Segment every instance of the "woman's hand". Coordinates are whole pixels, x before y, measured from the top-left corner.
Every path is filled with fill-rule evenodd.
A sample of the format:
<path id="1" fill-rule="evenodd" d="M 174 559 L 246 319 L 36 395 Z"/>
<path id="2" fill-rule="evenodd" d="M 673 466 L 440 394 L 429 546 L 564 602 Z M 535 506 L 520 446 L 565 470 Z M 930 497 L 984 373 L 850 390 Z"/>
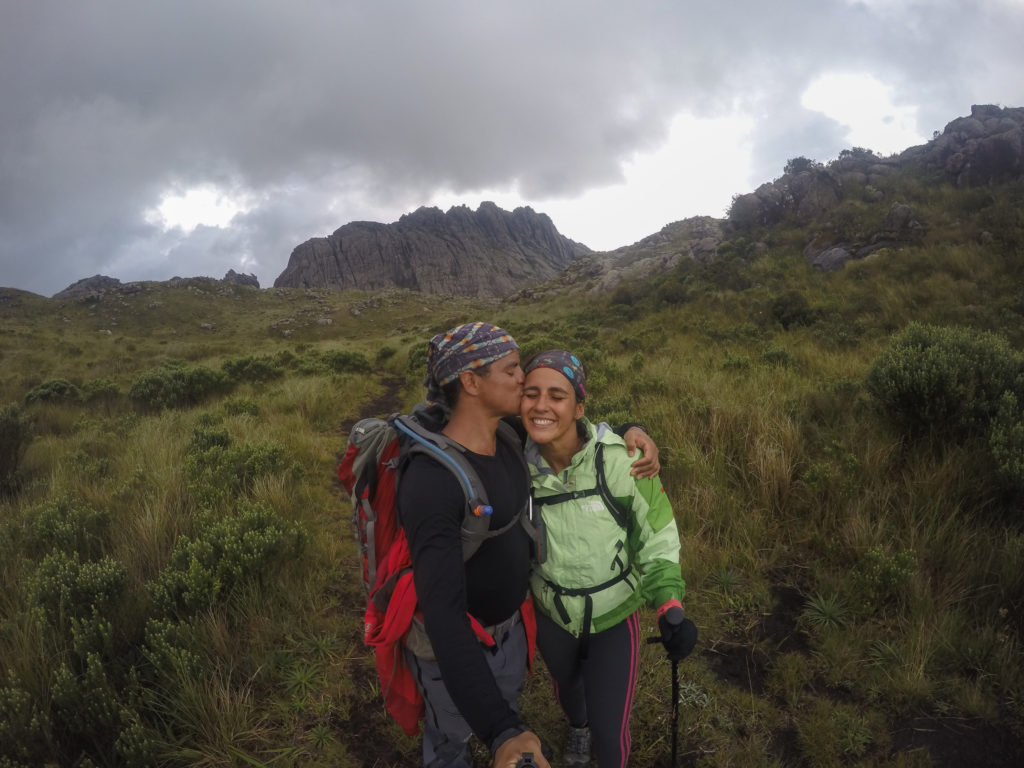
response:
<path id="1" fill-rule="evenodd" d="M 628 455 L 632 457 L 637 449 L 641 450 L 643 455 L 631 464 L 631 474 L 638 478 L 649 478 L 658 475 L 660 468 L 658 447 L 646 432 L 638 427 L 632 427 L 624 434 L 624 439 L 627 449 Z"/>

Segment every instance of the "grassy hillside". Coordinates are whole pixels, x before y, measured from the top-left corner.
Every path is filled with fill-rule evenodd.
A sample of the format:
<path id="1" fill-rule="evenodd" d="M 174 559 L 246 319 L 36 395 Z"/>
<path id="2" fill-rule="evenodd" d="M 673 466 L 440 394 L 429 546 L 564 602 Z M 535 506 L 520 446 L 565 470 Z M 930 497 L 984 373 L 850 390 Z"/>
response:
<path id="1" fill-rule="evenodd" d="M 64 303 L 4 289 L 0 295 L 0 765 L 229 765 L 376 766 L 416 764 L 417 748 L 383 714 L 370 653 L 362 646 L 357 554 L 334 471 L 348 424 L 361 415 L 408 408 L 420 398 L 426 338 L 459 322 L 480 317 L 508 327 L 527 352 L 552 344 L 574 348 L 590 368 L 591 418 L 645 422 L 662 448 L 663 477 L 680 525 L 688 611 L 702 630 L 699 652 L 682 665 L 680 733 L 684 764 L 704 766 L 1014 766 L 1024 750 L 1024 528 L 1024 229 L 1022 184 L 966 192 L 916 178 L 902 178 L 877 201 L 847 198 L 828 220 L 733 231 L 715 264 L 684 262 L 673 271 L 596 298 L 579 295 L 515 303 L 232 287 L 204 279 Z M 875 227 L 895 198 L 914 206 L 930 226 L 922 240 L 822 275 L 801 254 L 812 232 Z M 635 766 L 667 765 L 670 736 L 669 665 L 646 647 L 633 721 Z M 541 664 L 525 693 L 525 715 L 558 749 L 562 726 Z"/>

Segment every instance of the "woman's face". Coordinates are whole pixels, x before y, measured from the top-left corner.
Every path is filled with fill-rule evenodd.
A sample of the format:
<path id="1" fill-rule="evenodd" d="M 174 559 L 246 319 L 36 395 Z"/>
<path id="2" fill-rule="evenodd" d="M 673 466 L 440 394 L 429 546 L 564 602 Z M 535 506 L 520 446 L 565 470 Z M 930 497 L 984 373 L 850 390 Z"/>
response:
<path id="1" fill-rule="evenodd" d="M 553 369 L 541 367 L 533 370 L 526 377 L 520 411 L 524 425 L 530 437 L 538 444 L 559 443 L 576 445 L 576 420 L 582 417 L 584 410 L 583 404 L 578 402 L 572 387 L 565 375 Z"/>

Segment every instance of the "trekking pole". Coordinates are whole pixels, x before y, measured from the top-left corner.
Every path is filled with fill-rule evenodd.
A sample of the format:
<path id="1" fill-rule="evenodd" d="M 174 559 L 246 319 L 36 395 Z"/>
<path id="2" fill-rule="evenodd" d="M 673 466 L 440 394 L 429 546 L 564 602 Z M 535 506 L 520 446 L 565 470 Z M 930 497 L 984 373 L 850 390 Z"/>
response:
<path id="1" fill-rule="evenodd" d="M 696 625 L 684 615 L 681 608 L 673 607 L 668 610 L 663 618 L 667 626 L 673 627 L 669 632 L 671 639 L 671 648 L 668 643 L 670 639 L 665 637 L 666 629 L 660 625 L 663 619 L 659 619 L 659 628 L 662 632 L 662 636 L 652 636 L 647 639 L 647 644 L 665 643 L 669 658 L 672 663 L 672 701 L 671 708 L 672 730 L 672 767 L 676 768 L 678 757 L 679 680 L 678 665 L 680 660 L 690 654 L 695 646 L 698 638 L 698 631 Z"/>

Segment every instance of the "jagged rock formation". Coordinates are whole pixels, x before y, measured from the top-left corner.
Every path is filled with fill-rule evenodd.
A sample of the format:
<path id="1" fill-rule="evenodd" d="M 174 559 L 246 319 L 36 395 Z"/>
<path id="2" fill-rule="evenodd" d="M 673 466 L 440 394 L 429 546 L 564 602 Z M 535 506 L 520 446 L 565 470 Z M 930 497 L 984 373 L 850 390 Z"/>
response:
<path id="1" fill-rule="evenodd" d="M 556 278 L 543 285 L 526 287 L 514 295 L 515 300 L 531 299 L 566 292 L 570 290 L 597 294 L 610 291 L 625 280 L 644 280 L 671 269 L 683 259 L 692 259 L 707 263 L 717 258 L 717 248 L 724 238 L 722 221 L 713 217 L 701 216 L 670 223 L 656 233 L 628 246 L 621 247 L 613 251 L 582 256 L 576 259 Z"/>
<path id="2" fill-rule="evenodd" d="M 287 267 L 274 283 L 274 287 L 320 288 L 378 290 L 397 286 L 426 293 L 483 297 L 507 295 L 527 284 L 536 284 L 554 277 L 576 257 L 591 250 L 559 234 L 549 217 L 522 206 L 509 213 L 486 201 L 474 212 L 465 206 L 455 206 L 445 213 L 436 208 L 423 207 L 391 224 L 352 221 L 325 238 L 314 238 L 298 246 L 292 253 Z"/>
<path id="3" fill-rule="evenodd" d="M 259 283 L 255 274 L 241 275 L 230 269 L 222 280 L 206 277 L 183 278 L 176 276 L 166 281 L 146 281 L 122 283 L 119 279 L 101 275 L 97 275 L 79 280 L 51 297 L 57 299 L 90 302 L 100 301 L 105 294 L 110 293 L 122 295 L 132 295 L 148 289 L 152 286 L 185 287 L 196 282 L 208 283 L 213 286 L 226 286 L 235 285 L 259 288 Z"/>
<path id="4" fill-rule="evenodd" d="M 773 225 L 792 214 L 798 222 L 807 222 L 836 207 L 848 187 L 864 188 L 869 196 L 874 185 L 897 170 L 913 166 L 939 170 L 957 187 L 975 186 L 1019 177 L 1024 171 L 1024 108 L 1005 108 L 989 105 L 973 105 L 970 117 L 961 117 L 947 124 L 943 132 L 924 145 L 912 147 L 893 157 L 884 158 L 864 149 L 844 150 L 839 157 L 826 166 L 801 158 L 791 161 L 782 177 L 762 185 L 753 192 L 735 197 L 729 216 L 730 223 L 742 228 Z"/>
<path id="5" fill-rule="evenodd" d="M 233 269 L 229 269 L 222 280 L 224 283 L 236 285 L 253 287 L 259 289 L 260 287 L 258 279 L 256 275 L 251 273 L 247 274 L 242 274 L 236 273 Z"/>
<path id="6" fill-rule="evenodd" d="M 943 132 L 926 145 L 909 149 L 900 155 L 901 163 L 920 162 L 927 166 L 941 169 L 957 187 L 972 187 L 1016 178 L 1024 174 L 1024 108 L 1004 108 L 992 105 L 972 105 L 970 116 L 958 118 L 947 124 Z"/>
<path id="7" fill-rule="evenodd" d="M 957 187 L 977 186 L 1017 178 L 1024 174 L 1024 108 L 1005 108 L 989 105 L 973 105 L 970 116 L 954 119 L 927 144 L 910 148 L 895 156 L 884 158 L 862 149 L 844 150 L 837 159 L 825 165 L 799 157 L 789 162 L 782 177 L 757 188 L 754 192 L 734 198 L 727 220 L 729 228 L 743 232 L 779 223 L 790 216 L 797 224 L 806 224 L 819 219 L 837 207 L 851 189 L 864 199 L 879 200 L 884 196 L 876 187 L 888 176 L 902 169 L 913 168 L 938 171 Z M 895 202 L 878 231 L 863 233 L 854 239 L 846 239 L 834 232 L 821 231 L 813 233 L 804 253 L 814 266 L 826 271 L 837 269 L 851 259 L 863 258 L 884 248 L 894 248 L 920 241 L 928 227 L 909 206 Z"/>
<path id="8" fill-rule="evenodd" d="M 98 274 L 91 277 L 81 279 L 59 292 L 54 294 L 52 298 L 66 300 L 87 300 L 91 298 L 97 298 L 105 292 L 120 289 L 123 285 L 119 279 Z"/>

